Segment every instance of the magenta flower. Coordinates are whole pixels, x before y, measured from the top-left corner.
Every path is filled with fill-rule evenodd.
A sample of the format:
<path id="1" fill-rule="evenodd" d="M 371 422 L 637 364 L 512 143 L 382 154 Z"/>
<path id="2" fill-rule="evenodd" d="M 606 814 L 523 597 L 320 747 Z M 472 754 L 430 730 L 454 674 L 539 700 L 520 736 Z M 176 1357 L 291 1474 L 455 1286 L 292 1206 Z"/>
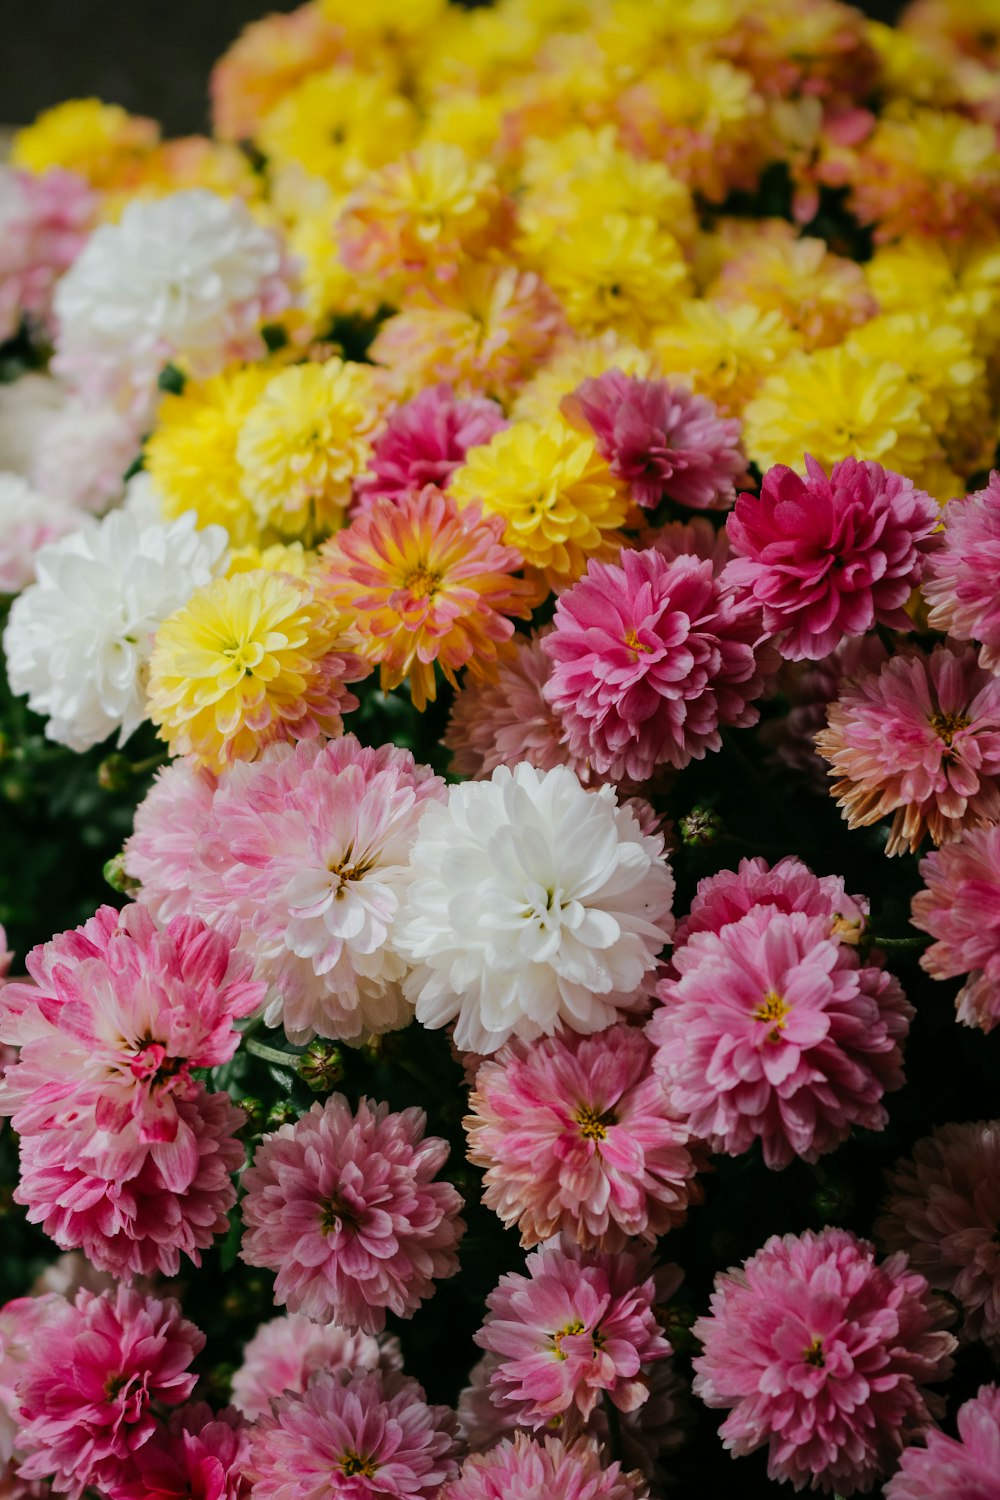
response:
<path id="1" fill-rule="evenodd" d="M 88 1487 L 114 1492 L 118 1483 L 131 1477 L 135 1452 L 153 1437 L 157 1425 L 152 1406 L 173 1407 L 188 1399 L 197 1378 L 187 1368 L 206 1342 L 198 1328 L 182 1318 L 177 1302 L 157 1300 L 125 1287 L 98 1296 L 82 1289 L 47 1337 L 39 1340 L 18 1387 L 23 1444 L 29 1455 L 21 1464 L 20 1475 L 27 1479 L 52 1479 L 55 1491 L 77 1500 Z"/>
<path id="2" fill-rule="evenodd" d="M 356 509 L 366 509 L 378 495 L 398 499 L 417 494 L 429 484 L 444 492 L 454 472 L 463 465 L 469 448 L 487 443 L 496 432 L 508 425 L 500 407 L 494 401 L 478 396 L 458 399 L 449 385 L 441 384 L 423 389 L 415 397 L 399 406 L 390 416 L 374 448 L 369 470 L 354 486 Z"/>
<path id="3" fill-rule="evenodd" d="M 397 1373 L 359 1372 L 352 1375 L 323 1371 L 314 1376 L 304 1394 L 281 1397 L 275 1404 L 273 1417 L 261 1417 L 252 1430 L 249 1476 L 253 1482 L 253 1500 L 315 1500 L 320 1495 L 348 1500 L 437 1500 L 440 1486 L 457 1474 L 454 1413 L 448 1407 L 428 1405 L 422 1388 L 413 1380 Z"/>
<path id="4" fill-rule="evenodd" d="M 990 1032 L 1000 1021 L 1000 827 L 994 825 L 966 830 L 957 841 L 927 855 L 919 866 L 926 887 L 912 898 L 912 924 L 937 939 L 921 957 L 921 966 L 937 980 L 968 976 L 956 999 L 958 1018 L 965 1024 Z"/>
<path id="5" fill-rule="evenodd" d="M 233 1404 L 250 1420 L 271 1412 L 271 1398 L 290 1393 L 302 1394 L 313 1374 L 322 1369 L 351 1372 L 361 1369 L 399 1369 L 403 1365 L 398 1339 L 384 1335 L 377 1339 L 365 1333 L 349 1331 L 336 1324 L 318 1324 L 301 1315 L 287 1314 L 262 1324 L 244 1349 L 242 1363 L 232 1377 Z"/>
<path id="6" fill-rule="evenodd" d="M 539 1428 L 559 1417 L 571 1428 L 588 1419 L 604 1393 L 623 1412 L 635 1411 L 650 1394 L 642 1367 L 669 1355 L 672 1348 L 660 1330 L 653 1310 L 658 1290 L 647 1259 L 628 1253 L 612 1255 L 583 1251 L 564 1240 L 562 1246 L 550 1245 L 527 1256 L 527 1275 L 508 1273 L 487 1300 L 489 1311 L 475 1343 L 499 1357 L 490 1381 L 493 1403 L 514 1410 L 518 1424 Z"/>
<path id="7" fill-rule="evenodd" d="M 888 1120 L 882 1095 L 903 1085 L 901 1049 L 913 1012 L 894 977 L 877 967 L 861 967 L 855 949 L 830 937 L 830 917 L 781 912 L 762 906 L 716 933 L 697 932 L 673 955 L 677 978 L 666 978 L 657 990 L 663 1003 L 647 1025 L 657 1052 L 655 1061 L 676 1109 L 687 1115 L 691 1131 L 715 1151 L 739 1156 L 760 1138 L 766 1165 L 782 1169 L 797 1155 L 812 1162 L 844 1141 L 855 1124 L 880 1131 Z"/>
<path id="8" fill-rule="evenodd" d="M 981 642 L 980 665 L 990 672 L 1000 673 L 1000 599 L 995 582 L 1000 573 L 1000 471 L 992 472 L 986 488 L 949 502 L 940 514 L 944 525 L 943 545 L 931 556 L 922 589 L 930 609 L 928 618 L 931 626 L 959 640 Z"/>
<path id="9" fill-rule="evenodd" d="M 585 1247 L 622 1250 L 631 1235 L 651 1242 L 685 1219 L 688 1203 L 700 1195 L 695 1183 L 696 1163 L 685 1124 L 675 1116 L 651 1063 L 652 1049 L 641 1032 L 622 1023 L 591 1037 L 572 1032 L 527 1044 L 515 1043 L 480 1067 L 466 1120 L 470 1161 L 486 1168 L 484 1201 L 509 1226 L 518 1225 L 523 1246 L 535 1245 L 563 1229 Z"/>
<path id="10" fill-rule="evenodd" d="M 678 769 L 720 747 L 720 727 L 753 725 L 759 716 L 753 701 L 764 691 L 765 675 L 777 661 L 763 640 L 759 609 L 738 600 L 713 577 L 712 564 L 687 555 L 668 562 L 657 550 L 623 551 L 620 566 L 591 561 L 584 578 L 557 598 L 554 632 L 542 642 L 555 666 L 544 693 L 562 718 L 570 751 L 603 775 L 643 782 L 663 763 Z"/>
<path id="11" fill-rule="evenodd" d="M 867 897 L 847 895 L 844 880 L 838 876 L 818 877 L 795 856 L 785 856 L 772 867 L 761 857 L 741 860 L 737 871 L 723 870 L 700 881 L 688 916 L 679 923 L 675 933 L 675 952 L 696 933 L 709 932 L 718 935 L 726 925 L 739 921 L 755 907 L 766 906 L 776 912 L 801 912 L 811 917 L 821 917 L 827 920 L 828 935 L 850 943 L 857 943 L 865 928 L 869 907 Z"/>
<path id="12" fill-rule="evenodd" d="M 125 843 L 125 873 L 142 884 L 136 897 L 162 927 L 177 915 L 197 915 L 195 893 L 199 867 L 199 844 L 208 827 L 218 778 L 210 771 L 179 758 L 161 768 L 145 798 L 136 809 L 133 831 Z"/>
<path id="13" fill-rule="evenodd" d="M 628 484 L 636 504 L 654 510 L 665 497 L 695 509 L 725 509 L 735 501 L 737 484 L 747 483 L 746 459 L 740 444 L 740 421 L 721 417 L 712 401 L 662 379 L 646 380 L 615 369 L 586 380 L 561 402 L 561 411 L 574 425 L 591 428 L 599 450 L 614 474 Z"/>
<path id="14" fill-rule="evenodd" d="M 771 1238 L 743 1267 L 718 1275 L 709 1313 L 693 1326 L 704 1350 L 695 1360 L 695 1393 L 710 1407 L 731 1409 L 719 1433 L 734 1456 L 743 1456 L 767 1444 L 769 1477 L 844 1495 L 869 1489 L 893 1464 L 904 1445 L 927 1428 L 943 1406 L 922 1387 L 949 1377 L 955 1340 L 944 1328 L 951 1313 L 899 1254 L 877 1266 L 873 1247 L 844 1230 L 829 1229 Z"/>
<path id="15" fill-rule="evenodd" d="M 569 1445 L 549 1435 L 540 1441 L 518 1432 L 511 1440 L 505 1440 L 487 1453 L 473 1455 L 464 1462 L 459 1477 L 441 1489 L 439 1500 L 525 1500 L 529 1497 L 546 1497 L 550 1500 L 642 1500 L 647 1494 L 646 1482 L 640 1472 L 625 1473 L 616 1461 L 602 1468 L 600 1450 L 594 1442 L 582 1438 Z"/>
<path id="16" fill-rule="evenodd" d="M 982 1385 L 974 1398 L 960 1406 L 957 1416 L 958 1438 L 954 1438 L 932 1426 L 923 1433 L 924 1446 L 911 1445 L 903 1451 L 898 1471 L 884 1488 L 885 1500 L 996 1500 L 1000 1470 L 1000 1386 Z"/>
<path id="17" fill-rule="evenodd" d="M 133 1456 L 134 1477 L 115 1484 L 111 1500 L 198 1500 L 247 1500 L 251 1490 L 245 1471 L 249 1455 L 249 1434 L 238 1413 L 230 1407 L 216 1414 L 202 1402 L 174 1411 L 167 1426 L 158 1428 L 150 1439 Z"/>
<path id="18" fill-rule="evenodd" d="M 926 556 L 936 544 L 940 513 L 936 502 L 907 479 L 874 463 L 849 457 L 833 465 L 829 475 L 807 454 L 805 479 L 786 465 L 775 465 L 764 476 L 760 497 L 741 493 L 726 526 L 734 556 L 725 577 L 750 595 L 763 611 L 765 630 L 781 636 L 781 655 L 790 660 L 822 658 L 837 648 L 845 637 L 862 635 L 877 623 L 908 632 L 913 626 L 903 607 L 922 575 Z"/>
<path id="19" fill-rule="evenodd" d="M 52 298 L 57 280 L 77 257 L 96 218 L 97 200 L 84 180 L 71 172 L 56 168 L 41 174 L 0 166 L 0 343 L 14 337 L 24 317 L 42 334 L 51 334 Z"/>
<path id="20" fill-rule="evenodd" d="M 245 1175 L 243 1260 L 276 1271 L 275 1301 L 320 1323 L 335 1320 L 347 1328 L 376 1333 L 384 1327 L 387 1309 L 405 1318 L 434 1292 L 433 1280 L 450 1277 L 459 1269 L 455 1248 L 466 1227 L 458 1215 L 462 1199 L 450 1184 L 433 1180 L 449 1154 L 446 1141 L 423 1135 L 427 1118 L 415 1107 L 392 1114 L 387 1105 L 361 1100 L 354 1115 L 346 1098 L 336 1093 L 294 1122 L 265 1137 Z"/>

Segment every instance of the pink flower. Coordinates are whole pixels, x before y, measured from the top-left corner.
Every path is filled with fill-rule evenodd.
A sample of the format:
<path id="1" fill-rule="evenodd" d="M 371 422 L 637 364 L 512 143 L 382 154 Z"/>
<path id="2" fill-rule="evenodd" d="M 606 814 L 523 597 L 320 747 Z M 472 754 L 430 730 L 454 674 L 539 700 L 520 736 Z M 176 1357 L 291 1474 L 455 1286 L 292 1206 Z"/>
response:
<path id="1" fill-rule="evenodd" d="M 523 1246 L 535 1245 L 563 1229 L 582 1245 L 611 1251 L 623 1249 L 631 1235 L 651 1242 L 685 1219 L 689 1201 L 701 1197 L 694 1180 L 697 1163 L 690 1150 L 688 1128 L 674 1114 L 651 1064 L 652 1050 L 642 1032 L 620 1023 L 594 1036 L 567 1033 L 528 1044 L 514 1043 L 480 1067 L 465 1124 L 469 1140 L 469 1160 L 486 1169 L 483 1200 L 509 1226 L 518 1225 Z"/>
<path id="2" fill-rule="evenodd" d="M 131 416 L 109 405 L 90 408 L 78 400 L 70 400 L 49 418 L 35 442 L 30 473 L 31 481 L 42 493 L 71 506 L 101 515 L 123 496 L 125 486 L 124 477 L 140 452 L 142 441 L 141 425 Z"/>
<path id="3" fill-rule="evenodd" d="M 463 464 L 469 448 L 489 441 L 493 434 L 508 424 L 496 402 L 479 396 L 459 400 L 448 384 L 440 384 L 426 388 L 394 410 L 376 443 L 368 473 L 355 484 L 356 507 L 366 509 L 378 495 L 398 499 L 418 493 L 430 484 L 444 492 L 453 473 Z"/>
<path id="4" fill-rule="evenodd" d="M 1000 828 L 994 825 L 967 830 L 957 841 L 925 856 L 919 868 L 926 887 L 912 898 L 912 924 L 937 939 L 921 957 L 921 966 L 939 981 L 963 975 L 969 976 L 956 998 L 958 1017 L 963 1023 L 989 1032 L 1000 1020 Z"/>
<path id="5" fill-rule="evenodd" d="M 787 663 L 780 671 L 776 684 L 789 700 L 790 708 L 786 718 L 771 721 L 760 729 L 760 738 L 772 751 L 772 760 L 778 766 L 792 771 L 805 778 L 811 788 L 823 796 L 828 790 L 828 766 L 816 751 L 815 737 L 826 725 L 828 704 L 836 699 L 844 682 L 880 668 L 888 658 L 888 651 L 879 636 L 873 634 L 846 640 L 835 652 L 817 662 Z"/>
<path id="6" fill-rule="evenodd" d="M 864 930 L 869 909 L 867 897 L 847 895 L 844 880 L 838 876 L 817 877 L 798 857 L 788 855 L 771 867 L 760 857 L 741 860 L 737 871 L 723 870 L 700 881 L 688 915 L 677 926 L 674 942 L 675 952 L 697 933 L 708 932 L 718 935 L 728 925 L 739 921 L 755 907 L 765 906 L 776 912 L 799 912 L 826 919 L 826 936 L 856 944 Z"/>
<path id="7" fill-rule="evenodd" d="M 247 1500 L 251 1487 L 244 1473 L 249 1456 L 249 1434 L 238 1413 L 230 1407 L 216 1414 L 202 1402 L 174 1411 L 167 1427 L 158 1427 L 152 1437 L 133 1455 L 134 1476 L 114 1485 L 111 1500 L 194 1500 Z"/>
<path id="8" fill-rule="evenodd" d="M 680 769 L 720 745 L 720 725 L 753 725 L 759 716 L 752 702 L 764 691 L 764 675 L 772 666 L 772 651 L 762 645 L 760 613 L 752 604 L 740 602 L 713 577 L 712 564 L 685 555 L 669 563 L 655 548 L 640 552 L 623 551 L 620 566 L 591 561 L 583 579 L 557 598 L 554 631 L 542 646 L 556 665 L 544 693 L 562 717 L 571 753 L 590 761 L 598 773 L 644 781 L 662 763 Z"/>
<path id="9" fill-rule="evenodd" d="M 762 905 L 716 933 L 697 932 L 673 955 L 677 977 L 662 981 L 658 991 L 663 1003 L 647 1026 L 657 1050 L 655 1065 L 670 1093 L 674 1107 L 689 1116 L 690 1130 L 717 1151 L 738 1156 L 760 1138 L 766 1164 L 784 1168 L 796 1154 L 812 1162 L 841 1144 L 855 1124 L 879 1131 L 887 1121 L 882 1095 L 903 1085 L 901 1047 L 913 1012 L 894 978 L 879 968 L 860 966 L 855 950 L 830 937 L 830 917 L 781 912 Z"/>
<path id="10" fill-rule="evenodd" d="M 77 1500 L 88 1487 L 113 1491 L 118 1481 L 130 1477 L 134 1453 L 153 1437 L 156 1427 L 153 1405 L 173 1407 L 188 1399 L 197 1379 L 187 1368 L 206 1343 L 203 1334 L 183 1317 L 176 1301 L 158 1300 L 121 1286 L 98 1297 L 84 1289 L 66 1309 L 48 1338 L 39 1340 L 18 1388 L 23 1445 L 29 1454 L 19 1471 L 27 1479 L 52 1478 L 56 1492 Z"/>
<path id="11" fill-rule="evenodd" d="M 451 1185 L 432 1180 L 449 1154 L 445 1140 L 424 1136 L 425 1115 L 414 1107 L 398 1113 L 362 1098 L 354 1115 L 345 1097 L 336 1093 L 294 1122 L 265 1137 L 245 1175 L 243 1260 L 276 1271 L 275 1301 L 320 1322 L 334 1320 L 349 1328 L 375 1334 L 385 1326 L 386 1310 L 407 1318 L 434 1292 L 433 1280 L 449 1277 L 459 1269 L 455 1248 L 466 1227 L 458 1215 L 462 1199 Z"/>
<path id="12" fill-rule="evenodd" d="M 0 166 L 0 343 L 14 336 L 25 316 L 42 335 L 51 332 L 52 295 L 58 278 L 72 264 L 84 243 L 96 215 L 96 200 L 85 181 L 71 172 L 55 168 L 41 175 Z"/>
<path id="13" fill-rule="evenodd" d="M 549 1500 L 640 1500 L 648 1493 L 643 1476 L 639 1472 L 625 1473 L 616 1461 L 603 1469 L 599 1448 L 591 1441 L 580 1439 L 570 1445 L 548 1435 L 542 1442 L 518 1432 L 512 1440 L 505 1440 L 486 1454 L 474 1455 L 466 1460 L 459 1476 L 441 1490 L 439 1500 L 524 1500 L 528 1497 L 545 1497 Z"/>
<path id="14" fill-rule="evenodd" d="M 315 1500 L 319 1495 L 358 1500 L 437 1500 L 441 1486 L 457 1473 L 454 1413 L 444 1406 L 428 1406 L 423 1389 L 414 1380 L 397 1373 L 357 1372 L 352 1375 L 323 1371 L 314 1376 L 304 1394 L 284 1397 L 277 1400 L 273 1417 L 262 1417 L 253 1428 L 250 1466 L 253 1500 Z"/>
<path id="15" fill-rule="evenodd" d="M 583 780 L 587 779 L 584 764 L 572 755 L 563 741 L 564 732 L 561 718 L 545 697 L 544 689 L 553 668 L 542 642 L 549 633 L 548 627 L 529 637 L 515 636 L 516 652 L 510 659 L 499 663 L 496 682 L 465 682 L 455 698 L 443 742 L 452 753 L 452 770 L 458 775 L 474 779 L 488 779 L 499 765 L 513 767 L 523 760 L 545 772 L 559 765 L 569 765 Z"/>
<path id="16" fill-rule="evenodd" d="M 623 1413 L 637 1410 L 650 1394 L 641 1367 L 668 1356 L 672 1347 L 661 1332 L 653 1310 L 658 1292 L 646 1258 L 627 1253 L 612 1255 L 583 1251 L 564 1240 L 561 1246 L 552 1244 L 527 1256 L 527 1276 L 508 1272 L 487 1300 L 488 1313 L 475 1343 L 500 1357 L 491 1377 L 494 1404 L 514 1410 L 518 1423 L 540 1429 L 554 1418 L 562 1418 L 570 1430 L 588 1419 L 604 1393 Z"/>
<path id="17" fill-rule="evenodd" d="M 710 1407 L 731 1409 L 719 1433 L 734 1456 L 744 1456 L 767 1443 L 770 1478 L 846 1495 L 869 1487 L 891 1467 L 904 1445 L 927 1427 L 942 1407 L 922 1386 L 949 1377 L 955 1338 L 942 1330 L 950 1314 L 945 1304 L 931 1295 L 924 1277 L 908 1270 L 905 1255 L 893 1256 L 878 1267 L 872 1246 L 841 1229 L 773 1237 L 741 1268 L 718 1275 L 709 1313 L 693 1326 L 704 1352 L 695 1359 L 695 1393 Z"/>
<path id="18" fill-rule="evenodd" d="M 208 828 L 218 779 L 211 771 L 180 758 L 159 769 L 149 791 L 136 809 L 133 831 L 125 843 L 125 873 L 142 884 L 136 899 L 149 910 L 158 925 L 167 925 L 175 916 L 196 914 L 195 888 L 199 861 L 199 843 Z"/>
<path id="19" fill-rule="evenodd" d="M 1000 1246 L 996 1237 L 1000 1214 L 1000 1121 L 944 1125 L 916 1143 L 911 1159 L 899 1160 L 888 1177 L 890 1195 L 876 1228 L 876 1235 L 888 1250 L 902 1250 L 935 1290 L 950 1294 L 964 1309 L 963 1331 L 968 1338 L 981 1339 L 994 1349 L 1000 1349 Z"/>
<path id="20" fill-rule="evenodd" d="M 726 526 L 735 556 L 725 577 L 748 593 L 763 610 L 765 630 L 782 635 L 781 652 L 789 660 L 822 658 L 837 647 L 845 636 L 860 636 L 877 623 L 908 632 L 913 626 L 903 607 L 921 577 L 927 555 L 936 544 L 940 513 L 936 502 L 907 479 L 874 463 L 850 457 L 834 464 L 829 475 L 807 454 L 805 479 L 783 464 L 772 467 L 764 476 L 760 497 L 741 493 Z"/>
<path id="21" fill-rule="evenodd" d="M 261 1325 L 244 1350 L 242 1363 L 233 1376 L 232 1392 L 235 1405 L 249 1420 L 270 1413 L 272 1398 L 289 1393 L 300 1394 L 305 1390 L 311 1376 L 321 1369 L 351 1372 L 361 1369 L 401 1369 L 402 1358 L 397 1338 L 382 1336 L 379 1340 L 365 1333 L 349 1331 L 333 1323 L 322 1325 L 298 1314 L 288 1314 Z"/>
<path id="22" fill-rule="evenodd" d="M 953 1438 L 933 1426 L 923 1433 L 924 1446 L 909 1446 L 903 1451 L 899 1469 L 885 1487 L 885 1500 L 996 1500 L 998 1475 L 1000 1471 L 1000 1386 L 983 1384 L 975 1397 L 961 1405 L 957 1415 L 958 1438 Z"/>
<path id="23" fill-rule="evenodd" d="M 17 1387 L 38 1343 L 47 1336 L 46 1330 L 64 1315 L 66 1304 L 63 1297 L 53 1294 L 38 1296 L 26 1296 L 10 1301 L 0 1308 L 0 1495 L 6 1496 L 4 1485 L 8 1467 L 12 1470 L 22 1449 L 18 1411 Z"/>
<path id="24" fill-rule="evenodd" d="M 956 839 L 965 830 L 1000 820 L 1000 681 L 980 667 L 971 647 L 959 653 L 941 645 L 928 657 L 914 650 L 888 660 L 877 675 L 873 671 L 845 684 L 828 710 L 828 727 L 815 737 L 818 751 L 830 764 L 830 775 L 838 778 L 831 790 L 851 828 L 870 825 L 891 814 L 893 818 L 885 853 L 915 852 L 927 833 L 939 845 Z"/>
<path id="25" fill-rule="evenodd" d="M 0 595 L 16 595 L 36 579 L 36 555 L 39 549 L 81 527 L 86 517 L 69 506 L 35 490 L 20 475 L 10 472 L 0 472 Z"/>
<path id="26" fill-rule="evenodd" d="M 740 444 L 740 421 L 721 417 L 712 401 L 661 379 L 649 381 L 613 368 L 598 377 L 587 379 L 561 402 L 561 409 L 570 422 L 593 430 L 599 450 L 615 474 L 629 485 L 632 496 L 638 505 L 654 510 L 665 497 L 695 509 L 726 509 L 736 500 L 736 485 L 748 482 L 746 459 Z"/>
<path id="27" fill-rule="evenodd" d="M 929 559 L 928 574 L 923 583 L 923 592 L 930 609 L 928 618 L 931 626 L 957 639 L 981 641 L 980 666 L 1000 675 L 1000 600 L 994 583 L 1000 572 L 1000 471 L 993 471 L 986 487 L 965 497 L 951 500 L 940 514 L 944 524 L 943 546 Z"/>
<path id="28" fill-rule="evenodd" d="M 731 552 L 726 527 L 717 528 L 707 516 L 695 516 L 686 522 L 672 521 L 658 527 L 648 527 L 638 533 L 636 544 L 640 549 L 654 548 L 669 562 L 680 556 L 694 556 L 712 563 L 714 575 L 718 576 L 730 559 Z"/>

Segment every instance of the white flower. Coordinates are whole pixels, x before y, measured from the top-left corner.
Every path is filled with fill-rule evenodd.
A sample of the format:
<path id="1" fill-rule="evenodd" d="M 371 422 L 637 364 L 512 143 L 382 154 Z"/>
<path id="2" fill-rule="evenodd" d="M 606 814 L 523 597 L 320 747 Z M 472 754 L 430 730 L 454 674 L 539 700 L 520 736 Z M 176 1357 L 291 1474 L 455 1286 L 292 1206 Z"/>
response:
<path id="1" fill-rule="evenodd" d="M 82 524 L 85 518 L 82 514 L 37 492 L 18 474 L 0 472 L 0 595 L 16 594 L 32 582 L 35 576 L 35 557 L 41 547 L 56 540 Z"/>
<path id="2" fill-rule="evenodd" d="M 513 769 L 498 766 L 490 780 L 451 786 L 446 805 L 430 805 L 422 817 L 410 861 L 410 883 L 395 930 L 394 945 L 414 967 L 404 986 L 420 1022 L 435 1029 L 458 1017 L 454 1040 L 459 1050 L 490 1054 L 513 1036 L 530 1039 L 566 1028 L 585 1033 L 600 1031 L 617 1020 L 619 1011 L 639 1008 L 655 983 L 657 957 L 672 933 L 671 905 L 674 883 L 660 837 L 644 835 L 630 808 L 617 806 L 613 787 L 587 792 L 567 766 L 542 772 L 524 762 Z"/>
<path id="3" fill-rule="evenodd" d="M 36 579 L 13 604 L 4 638 L 10 684 L 16 694 L 28 694 L 30 708 L 47 717 L 46 736 L 79 751 L 100 742 L 117 729 L 122 744 L 145 717 L 145 678 L 155 632 L 162 621 L 216 574 L 229 540 L 223 527 L 209 527 L 198 532 L 193 512 L 169 524 L 143 525 L 135 516 L 119 511 L 41 549 L 36 558 Z"/>
<path id="4" fill-rule="evenodd" d="M 118 223 L 101 225 L 89 238 L 81 254 L 58 284 L 55 301 L 58 329 L 53 367 L 92 400 L 110 397 L 132 400 L 138 408 L 151 393 L 164 362 L 173 359 L 198 378 L 215 374 L 232 358 L 258 358 L 263 352 L 259 326 L 289 306 L 288 265 L 279 236 L 256 222 L 244 203 L 196 188 L 151 201 L 137 200 L 127 205 Z"/>
<path id="5" fill-rule="evenodd" d="M 67 393 L 61 383 L 49 376 L 29 372 L 13 382 L 0 384 L 0 471 L 8 471 L 28 477 L 39 440 L 55 416 L 66 405 Z"/>

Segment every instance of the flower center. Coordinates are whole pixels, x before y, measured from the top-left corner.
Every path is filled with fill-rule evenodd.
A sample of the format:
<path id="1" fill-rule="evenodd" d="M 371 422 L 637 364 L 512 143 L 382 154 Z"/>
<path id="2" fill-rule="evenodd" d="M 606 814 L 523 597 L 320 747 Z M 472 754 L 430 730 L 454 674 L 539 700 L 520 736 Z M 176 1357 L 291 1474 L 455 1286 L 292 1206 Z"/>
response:
<path id="1" fill-rule="evenodd" d="M 363 1456 L 352 1450 L 346 1450 L 343 1455 L 340 1462 L 342 1473 L 346 1476 L 362 1476 L 366 1478 L 373 1478 L 376 1473 L 378 1466 L 371 1456 Z"/>
<path id="2" fill-rule="evenodd" d="M 163 1082 L 177 1075 L 184 1067 L 186 1060 L 169 1056 L 162 1044 L 147 1036 L 139 1041 L 130 1065 L 130 1071 L 137 1080 L 144 1081 L 148 1080 L 155 1083 Z"/>
<path id="3" fill-rule="evenodd" d="M 579 1335 L 585 1332 L 584 1324 L 577 1320 L 550 1335 L 555 1357 L 560 1360 L 565 1360 L 569 1357 L 561 1349 L 562 1340 L 566 1337 Z"/>
<path id="4" fill-rule="evenodd" d="M 770 1024 L 769 1040 L 776 1043 L 780 1038 L 780 1032 L 784 1029 L 785 1020 L 791 1009 L 777 992 L 772 990 L 766 993 L 762 1002 L 753 1010 L 752 1015 L 755 1020 Z"/>
<path id="5" fill-rule="evenodd" d="M 599 1115 L 590 1105 L 581 1105 L 576 1112 L 574 1119 L 579 1126 L 582 1137 L 595 1141 L 605 1140 L 607 1133 L 607 1127 L 618 1123 L 614 1112 L 609 1110 Z"/>
<path id="6" fill-rule="evenodd" d="M 441 581 L 440 574 L 423 566 L 419 565 L 408 572 L 404 577 L 403 586 L 416 598 L 420 599 L 433 596 L 439 589 Z"/>
<path id="7" fill-rule="evenodd" d="M 329 861 L 327 867 L 330 874 L 337 877 L 338 883 L 335 895 L 338 899 L 344 897 L 346 885 L 350 882 L 362 879 L 377 864 L 377 854 L 370 850 L 356 856 L 353 839 L 340 857 L 332 857 Z"/>
<path id="8" fill-rule="evenodd" d="M 337 1196 L 333 1195 L 323 1206 L 321 1218 L 321 1230 L 324 1235 L 328 1235 L 342 1229 L 356 1229 L 358 1225 L 358 1219 L 351 1209 L 345 1206 Z"/>
<path id="9" fill-rule="evenodd" d="M 254 668 L 259 665 L 264 654 L 263 650 L 259 643 L 251 639 L 250 641 L 234 642 L 223 649 L 221 654 L 243 673 L 252 674 Z"/>
<path id="10" fill-rule="evenodd" d="M 947 713 L 939 711 L 932 716 L 929 722 L 936 735 L 940 738 L 947 747 L 951 747 L 955 735 L 960 731 L 968 728 L 971 723 L 971 719 L 964 715 L 956 713 Z"/>
<path id="11" fill-rule="evenodd" d="M 803 1358 L 806 1363 L 814 1367 L 825 1368 L 825 1360 L 821 1338 L 815 1337 L 804 1351 Z"/>
<path id="12" fill-rule="evenodd" d="M 628 631 L 624 638 L 624 643 L 626 647 L 635 653 L 641 652 L 646 653 L 650 652 L 652 648 L 640 642 L 636 630 L 633 628 Z"/>

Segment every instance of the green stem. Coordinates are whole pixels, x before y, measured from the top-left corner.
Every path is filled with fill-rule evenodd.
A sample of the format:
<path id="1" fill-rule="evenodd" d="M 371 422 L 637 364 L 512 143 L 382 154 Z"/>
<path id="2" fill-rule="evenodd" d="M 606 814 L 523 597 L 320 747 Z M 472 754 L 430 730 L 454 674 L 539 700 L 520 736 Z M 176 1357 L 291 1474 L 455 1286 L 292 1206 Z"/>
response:
<path id="1" fill-rule="evenodd" d="M 623 1444 L 619 1411 L 605 1391 L 602 1398 L 608 1425 L 609 1442 L 608 1446 L 613 1460 L 623 1464 L 624 1459 Z"/>
<path id="2" fill-rule="evenodd" d="M 301 1054 L 287 1051 L 270 1045 L 259 1040 L 254 1036 L 244 1033 L 243 1044 L 250 1053 L 262 1060 L 296 1070 Z"/>
<path id="3" fill-rule="evenodd" d="M 131 771 L 133 775 L 143 775 L 166 763 L 168 756 L 167 751 L 163 750 L 137 762 L 131 763 Z"/>
<path id="4" fill-rule="evenodd" d="M 925 947 L 930 939 L 922 936 L 899 938 L 887 937 L 865 934 L 865 941 L 868 946 L 897 949 L 913 949 Z"/>

